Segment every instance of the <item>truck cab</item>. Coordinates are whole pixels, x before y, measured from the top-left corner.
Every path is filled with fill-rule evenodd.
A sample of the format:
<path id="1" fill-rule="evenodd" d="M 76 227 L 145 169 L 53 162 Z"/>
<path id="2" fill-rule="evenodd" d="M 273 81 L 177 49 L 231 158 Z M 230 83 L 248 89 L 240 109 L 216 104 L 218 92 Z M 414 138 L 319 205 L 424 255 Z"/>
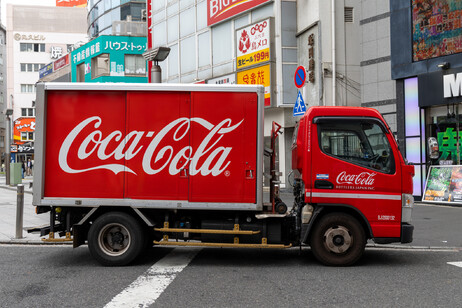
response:
<path id="1" fill-rule="evenodd" d="M 295 176 L 295 189 L 296 197 L 305 208 L 302 212 L 302 224 L 301 241 L 310 244 L 316 257 L 333 264 L 348 252 L 361 249 L 363 238 L 370 239 L 382 244 L 395 242 L 408 243 L 412 241 L 413 226 L 409 224 L 413 204 L 412 187 L 413 166 L 407 165 L 400 152 L 394 137 L 384 119 L 375 109 L 354 107 L 311 107 L 301 119 L 295 131 L 292 149 L 292 166 Z M 313 215 L 308 219 L 304 219 L 304 215 Z"/>

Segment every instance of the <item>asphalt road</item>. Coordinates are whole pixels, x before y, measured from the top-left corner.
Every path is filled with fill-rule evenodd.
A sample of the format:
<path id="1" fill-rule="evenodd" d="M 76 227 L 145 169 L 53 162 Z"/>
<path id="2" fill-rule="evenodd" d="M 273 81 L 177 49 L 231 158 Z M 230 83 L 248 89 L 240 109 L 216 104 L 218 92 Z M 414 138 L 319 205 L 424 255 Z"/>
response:
<path id="1" fill-rule="evenodd" d="M 269 250 L 221 249 L 201 248 L 190 264 L 176 276 L 150 307 L 314 307 L 459 307 L 462 300 L 462 268 L 446 263 L 462 260 L 462 252 L 449 250 L 405 250 L 369 248 L 358 266 L 344 268 L 326 267 L 316 262 L 309 249 Z M 162 257 L 168 258 L 173 249 L 157 248 L 149 250 L 146 255 L 132 266 L 111 268 L 102 267 L 91 258 L 86 248 L 26 246 L 2 245 L 0 249 L 0 281 L 1 307 L 103 307 L 139 277 L 143 277 L 151 266 L 155 266 Z M 176 248 L 179 254 L 187 253 L 193 248 Z M 119 307 L 131 307 L 127 304 Z"/>

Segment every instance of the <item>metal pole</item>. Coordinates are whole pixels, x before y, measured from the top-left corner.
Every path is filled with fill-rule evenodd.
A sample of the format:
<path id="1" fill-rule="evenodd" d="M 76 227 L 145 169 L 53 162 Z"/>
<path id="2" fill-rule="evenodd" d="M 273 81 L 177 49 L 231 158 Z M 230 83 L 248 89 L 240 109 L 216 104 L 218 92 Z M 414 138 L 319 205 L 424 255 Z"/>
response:
<path id="1" fill-rule="evenodd" d="M 162 81 L 162 77 L 161 73 L 162 71 L 160 66 L 154 61 L 153 65 L 151 69 L 151 83 L 161 83 Z"/>
<path id="2" fill-rule="evenodd" d="M 23 238 L 23 232 L 22 234 L 23 228 L 23 223 L 24 203 L 24 185 L 22 184 L 18 184 L 17 187 L 17 202 L 16 223 L 16 239 L 20 239 Z"/>
<path id="3" fill-rule="evenodd" d="M 6 139 L 5 143 L 6 155 L 6 160 L 5 164 L 6 168 L 5 172 L 6 180 L 6 185 L 10 185 L 10 174 L 11 150 L 11 141 L 10 139 L 11 135 L 10 128 L 11 130 L 10 121 L 10 117 L 6 116 Z"/>

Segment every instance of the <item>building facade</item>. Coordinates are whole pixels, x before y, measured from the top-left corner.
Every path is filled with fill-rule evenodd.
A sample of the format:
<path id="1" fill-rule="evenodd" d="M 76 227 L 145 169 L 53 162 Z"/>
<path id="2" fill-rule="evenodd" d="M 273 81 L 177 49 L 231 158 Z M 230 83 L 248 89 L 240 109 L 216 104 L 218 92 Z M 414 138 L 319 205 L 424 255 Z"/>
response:
<path id="1" fill-rule="evenodd" d="M 462 2 L 454 0 L 420 1 L 390 0 L 391 48 L 391 74 L 396 83 L 397 114 L 399 139 L 408 161 L 415 165 L 414 194 L 427 201 L 442 202 L 462 202 L 462 188 L 459 183 L 462 172 L 459 168 L 461 159 L 460 142 L 461 116 L 460 104 L 462 93 Z M 428 179 L 427 175 L 438 175 L 438 179 Z M 426 183 L 428 190 L 424 197 Z"/>
<path id="2" fill-rule="evenodd" d="M 73 51 L 70 55 L 71 82 L 115 82 L 138 83 L 145 83 L 148 81 L 146 71 L 146 61 L 142 55 L 146 48 L 146 37 L 114 36 L 107 36 L 103 35 L 96 38 L 90 42 Z"/>
<path id="3" fill-rule="evenodd" d="M 35 126 L 35 84 L 39 79 L 39 69 L 50 62 L 63 56 L 76 42 L 83 42 L 87 41 L 86 28 L 86 20 L 87 12 L 85 8 L 71 7 L 18 6 L 12 5 L 7 5 L 7 33 L 6 37 L 7 45 L 7 107 L 13 109 L 13 139 L 12 157 L 17 161 L 32 157 Z"/>

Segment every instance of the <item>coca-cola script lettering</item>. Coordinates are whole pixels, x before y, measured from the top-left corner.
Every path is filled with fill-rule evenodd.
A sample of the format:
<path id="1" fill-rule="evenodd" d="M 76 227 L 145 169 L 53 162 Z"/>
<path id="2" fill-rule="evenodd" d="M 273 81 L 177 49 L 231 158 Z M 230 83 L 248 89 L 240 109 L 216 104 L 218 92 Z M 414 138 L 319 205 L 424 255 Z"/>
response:
<path id="1" fill-rule="evenodd" d="M 361 185 L 370 186 L 374 185 L 374 177 L 377 173 L 369 172 L 363 172 L 359 174 L 348 174 L 344 171 L 338 175 L 336 180 L 338 185 L 339 184 Z"/>
<path id="2" fill-rule="evenodd" d="M 232 126 L 231 119 L 225 119 L 215 125 L 202 118 L 179 118 L 169 123 L 158 132 L 133 130 L 124 137 L 122 132 L 117 130 L 112 132 L 106 136 L 98 129 L 102 124 L 102 119 L 97 115 L 84 120 L 73 128 L 64 140 L 59 152 L 59 166 L 66 173 L 80 173 L 100 169 L 110 170 L 116 174 L 123 172 L 137 174 L 123 163 L 100 164 L 83 169 L 75 169 L 69 166 L 68 160 L 71 147 L 78 147 L 77 156 L 79 160 L 84 160 L 92 155 L 96 155 L 101 162 L 111 158 L 117 161 L 124 160 L 130 160 L 138 155 L 143 155 L 142 162 L 143 171 L 150 175 L 156 174 L 167 168 L 170 175 L 176 175 L 189 164 L 189 174 L 193 176 L 199 174 L 217 176 L 224 172 L 231 162 L 228 157 L 233 147 L 217 146 L 224 135 L 234 131 L 244 120 Z M 186 138 L 190 129 L 191 123 L 197 123 L 209 132 L 195 150 L 190 146 L 184 147 L 175 153 L 173 148 L 170 144 L 158 149 L 160 142 L 165 141 L 169 133 L 174 135 L 168 143 L 172 144 Z M 152 138 L 147 147 L 138 144 L 144 138 Z M 81 134 L 87 134 L 81 144 L 74 144 L 77 137 L 82 138 Z M 109 144 L 116 144 L 115 150 L 107 154 L 107 149 Z M 89 134 L 88 129 L 93 129 Z"/>

